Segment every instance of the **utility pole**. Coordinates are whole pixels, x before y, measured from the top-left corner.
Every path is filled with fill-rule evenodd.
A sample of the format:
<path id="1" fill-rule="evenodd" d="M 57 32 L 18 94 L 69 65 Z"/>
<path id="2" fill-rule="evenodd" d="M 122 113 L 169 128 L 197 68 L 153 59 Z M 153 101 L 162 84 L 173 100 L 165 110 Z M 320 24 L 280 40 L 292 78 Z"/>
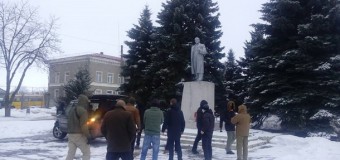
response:
<path id="1" fill-rule="evenodd" d="M 121 67 L 124 65 L 123 56 L 123 45 L 121 45 L 121 56 L 120 54 L 121 58 L 121 65 L 120 63 Z"/>

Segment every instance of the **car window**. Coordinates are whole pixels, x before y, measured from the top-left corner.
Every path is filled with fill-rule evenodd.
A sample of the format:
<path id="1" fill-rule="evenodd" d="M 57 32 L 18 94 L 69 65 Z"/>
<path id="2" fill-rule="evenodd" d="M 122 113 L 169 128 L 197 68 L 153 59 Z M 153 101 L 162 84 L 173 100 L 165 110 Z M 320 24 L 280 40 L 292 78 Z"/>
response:
<path id="1" fill-rule="evenodd" d="M 77 101 L 73 100 L 75 101 L 71 101 L 69 104 L 69 106 L 68 104 L 65 110 L 65 112 L 66 116 L 67 116 L 69 112 L 77 103 Z"/>

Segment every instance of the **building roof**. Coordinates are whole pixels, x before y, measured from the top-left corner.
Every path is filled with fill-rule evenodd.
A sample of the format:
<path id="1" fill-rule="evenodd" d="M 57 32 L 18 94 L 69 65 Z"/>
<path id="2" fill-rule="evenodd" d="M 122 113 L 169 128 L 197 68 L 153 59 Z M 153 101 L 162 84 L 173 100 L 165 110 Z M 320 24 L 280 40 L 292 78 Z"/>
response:
<path id="1" fill-rule="evenodd" d="M 60 58 L 56 59 L 52 59 L 47 62 L 50 63 L 54 63 L 70 61 L 85 59 L 94 58 L 106 60 L 120 62 L 122 59 L 119 57 L 112 56 L 108 55 L 106 55 L 102 52 L 98 53 L 86 54 L 82 55 L 69 57 Z"/>
<path id="2" fill-rule="evenodd" d="M 0 88 L 0 93 L 5 93 L 5 90 L 4 90 Z"/>

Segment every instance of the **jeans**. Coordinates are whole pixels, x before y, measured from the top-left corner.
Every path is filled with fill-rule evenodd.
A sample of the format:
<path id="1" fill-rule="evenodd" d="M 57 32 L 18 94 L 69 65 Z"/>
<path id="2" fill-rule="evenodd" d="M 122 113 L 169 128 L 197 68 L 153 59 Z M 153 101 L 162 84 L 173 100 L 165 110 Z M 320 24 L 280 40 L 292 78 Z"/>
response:
<path id="1" fill-rule="evenodd" d="M 122 160 L 130 160 L 130 152 L 107 152 L 106 156 L 106 160 L 119 160 L 120 157 Z"/>
<path id="2" fill-rule="evenodd" d="M 229 151 L 231 151 L 231 145 L 234 143 L 235 139 L 235 131 L 227 131 L 227 140 L 226 149 L 227 153 Z"/>
<path id="3" fill-rule="evenodd" d="M 157 160 L 158 158 L 159 149 L 160 145 L 160 135 L 145 135 L 144 137 L 142 149 L 141 154 L 141 158 L 139 159 L 144 160 L 146 159 L 147 152 L 150 145 L 151 144 L 152 144 L 153 152 L 152 156 L 152 160 Z"/>
<path id="4" fill-rule="evenodd" d="M 192 151 L 197 151 L 197 147 L 199 142 L 202 138 L 201 131 L 201 129 L 199 129 L 198 128 L 197 133 L 192 149 Z"/>

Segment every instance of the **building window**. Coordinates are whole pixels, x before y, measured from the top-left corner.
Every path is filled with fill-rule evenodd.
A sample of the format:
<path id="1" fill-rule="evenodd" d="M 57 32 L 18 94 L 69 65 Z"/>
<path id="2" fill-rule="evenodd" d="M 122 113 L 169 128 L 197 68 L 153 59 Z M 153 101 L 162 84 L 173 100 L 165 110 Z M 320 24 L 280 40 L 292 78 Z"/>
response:
<path id="1" fill-rule="evenodd" d="M 55 89 L 54 92 L 54 97 L 56 100 L 59 96 L 59 89 Z"/>
<path id="2" fill-rule="evenodd" d="M 119 84 L 123 84 L 124 82 L 124 77 L 121 77 L 120 73 L 118 76 L 118 82 Z"/>
<path id="3" fill-rule="evenodd" d="M 115 91 L 114 94 L 117 95 L 121 95 L 122 93 L 122 91 Z"/>
<path id="4" fill-rule="evenodd" d="M 55 83 L 59 83 L 60 81 L 60 72 L 56 72 L 55 75 Z"/>
<path id="5" fill-rule="evenodd" d="M 102 72 L 97 71 L 96 74 L 96 82 L 97 82 L 101 83 L 102 81 Z"/>
<path id="6" fill-rule="evenodd" d="M 66 84 L 68 81 L 70 76 L 70 72 L 65 72 L 64 81 Z"/>
<path id="7" fill-rule="evenodd" d="M 112 95 L 114 93 L 113 90 L 107 90 L 107 92 L 105 93 Z"/>
<path id="8" fill-rule="evenodd" d="M 113 82 L 113 74 L 112 73 L 108 73 L 107 76 L 107 83 L 112 84 Z"/>
<path id="9" fill-rule="evenodd" d="M 100 89 L 96 89 L 95 92 L 95 94 L 102 94 L 102 90 Z"/>

